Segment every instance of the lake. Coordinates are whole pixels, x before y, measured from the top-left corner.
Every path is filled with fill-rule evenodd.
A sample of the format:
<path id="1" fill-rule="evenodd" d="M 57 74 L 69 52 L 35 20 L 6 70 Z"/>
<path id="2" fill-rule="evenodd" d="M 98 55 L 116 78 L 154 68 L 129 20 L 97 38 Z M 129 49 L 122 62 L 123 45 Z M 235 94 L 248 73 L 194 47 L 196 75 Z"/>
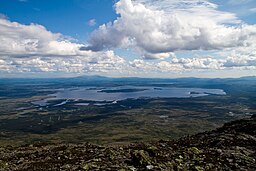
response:
<path id="1" fill-rule="evenodd" d="M 139 86 L 121 86 L 117 87 L 108 88 L 102 87 L 103 88 L 95 87 L 87 87 L 71 88 L 56 90 L 57 92 L 53 94 L 48 94 L 49 98 L 42 100 L 31 102 L 35 105 L 44 106 L 48 105 L 47 101 L 54 100 L 61 100 L 59 99 L 68 100 L 66 99 L 73 100 L 83 100 L 99 102 L 106 101 L 110 102 L 119 101 L 127 99 L 150 98 L 183 98 L 198 97 L 210 95 L 227 95 L 224 91 L 220 89 L 214 89 L 192 88 L 185 88 L 163 87 Z M 63 105 L 68 101 L 65 101 L 56 105 Z"/>

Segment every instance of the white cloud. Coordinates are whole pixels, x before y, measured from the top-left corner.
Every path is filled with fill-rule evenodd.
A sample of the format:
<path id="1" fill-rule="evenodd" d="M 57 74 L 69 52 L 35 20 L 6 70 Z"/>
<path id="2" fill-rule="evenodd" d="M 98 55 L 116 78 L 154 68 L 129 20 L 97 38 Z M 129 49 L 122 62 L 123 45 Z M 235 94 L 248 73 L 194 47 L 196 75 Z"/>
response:
<path id="1" fill-rule="evenodd" d="M 129 63 L 131 67 L 135 69 L 137 71 L 142 71 L 148 73 L 152 72 L 159 73 L 159 72 L 166 73 L 172 73 L 194 71 L 202 71 L 213 70 L 217 71 L 235 69 L 244 69 L 255 70 L 256 68 L 256 56 L 250 56 L 252 57 L 244 56 L 230 57 L 232 56 L 229 57 L 225 59 L 216 59 L 212 57 L 208 57 L 188 58 L 174 58 L 169 61 L 163 61 L 157 62 L 151 61 L 151 62 L 138 59 L 134 60 Z"/>
<path id="2" fill-rule="evenodd" d="M 120 68 L 124 62 L 124 59 L 114 54 L 114 51 L 103 51 L 99 52 L 85 51 L 78 50 L 84 45 L 71 42 L 71 41 L 60 34 L 53 33 L 49 31 L 44 27 L 36 24 L 24 25 L 16 22 L 12 22 L 4 18 L 0 18 L 0 71 L 3 72 L 72 72 L 79 73 L 98 72 L 115 71 Z"/>
<path id="3" fill-rule="evenodd" d="M 97 24 L 96 19 L 91 19 L 86 23 L 90 26 L 95 26 Z"/>
<path id="4" fill-rule="evenodd" d="M 161 1 L 141 0 L 134 1 L 122 0 L 116 4 L 116 9 L 120 17 L 112 23 L 105 24 L 92 33 L 90 42 L 92 46 L 87 47 L 83 44 L 75 43 L 70 39 L 58 33 L 53 33 L 49 31 L 41 25 L 35 24 L 26 25 L 10 21 L 5 17 L 0 17 L 0 73 L 68 73 L 95 74 L 122 76 L 152 76 L 156 74 L 164 76 L 166 75 L 184 73 L 194 73 L 194 71 L 204 71 L 247 70 L 256 71 L 256 48 L 255 39 L 256 33 L 255 26 L 246 24 L 236 25 L 239 20 L 232 14 L 218 11 L 216 5 L 204 0 L 179 1 L 177 0 L 169 1 L 165 0 Z M 116 47 L 127 48 L 131 48 L 140 53 L 142 58 L 129 61 L 115 54 L 112 49 Z M 184 52 L 199 49 L 218 49 L 216 55 L 210 56 L 209 55 L 189 56 L 186 58 L 178 57 L 173 53 L 180 50 Z M 160 60 L 142 60 L 144 59 L 162 59 Z M 184 2 L 180 4 L 177 2 Z"/>
<path id="5" fill-rule="evenodd" d="M 143 0 L 137 0 L 133 1 L 129 0 L 121 0 L 115 4 L 116 13 L 120 15 L 113 23 L 108 23 L 101 26 L 91 34 L 91 37 L 89 41 L 91 45 L 84 49 L 91 49 L 96 51 L 104 49 L 109 49 L 119 47 L 132 48 L 146 58 L 165 58 L 169 56 L 169 53 L 182 50 L 201 50 L 222 49 L 240 46 L 246 46 L 248 38 L 252 38 L 256 40 L 256 25 L 238 24 L 241 22 L 234 14 L 217 10 L 217 5 L 205 0 L 184 0 L 180 1 L 176 0 L 170 1 L 165 0 L 161 1 Z"/>
<path id="6" fill-rule="evenodd" d="M 0 60 L 0 71 L 7 71 L 7 67 L 9 72 L 51 72 L 74 73 L 87 73 L 102 72 L 121 70 L 122 65 L 124 64 L 124 60 L 120 57 L 116 56 L 111 50 L 106 52 L 93 52 L 85 56 L 62 57 L 56 56 L 48 58 L 44 57 L 35 56 L 27 58 L 11 58 L 7 57 Z"/>
<path id="7" fill-rule="evenodd" d="M 210 57 L 205 57 L 203 58 L 185 58 L 177 59 L 177 58 L 172 60 L 172 63 L 179 64 L 183 66 L 183 68 L 188 69 L 220 69 L 223 64 L 222 63 L 222 62 Z"/>
<path id="8" fill-rule="evenodd" d="M 52 33 L 46 30 L 46 28 L 40 25 L 35 24 L 25 25 L 20 24 L 16 22 L 11 22 L 5 19 L 0 19 L 0 38 L 1 42 L 5 42 L 0 45 L 0 55 L 6 55 L 14 57 L 25 57 L 38 55 L 42 56 L 63 55 L 65 56 L 70 55 L 76 55 L 81 52 L 79 52 L 79 47 L 83 45 L 81 45 L 69 42 L 69 41 L 64 39 L 64 37 L 60 34 Z"/>
<path id="9" fill-rule="evenodd" d="M 8 19 L 8 17 L 4 14 L 0 13 L 0 19 Z"/>
<path id="10" fill-rule="evenodd" d="M 256 8 L 252 8 L 248 10 L 251 11 L 249 12 L 256 13 Z"/>
<path id="11" fill-rule="evenodd" d="M 255 67 L 256 69 L 256 56 L 231 56 L 229 57 L 225 60 L 224 67 Z"/>

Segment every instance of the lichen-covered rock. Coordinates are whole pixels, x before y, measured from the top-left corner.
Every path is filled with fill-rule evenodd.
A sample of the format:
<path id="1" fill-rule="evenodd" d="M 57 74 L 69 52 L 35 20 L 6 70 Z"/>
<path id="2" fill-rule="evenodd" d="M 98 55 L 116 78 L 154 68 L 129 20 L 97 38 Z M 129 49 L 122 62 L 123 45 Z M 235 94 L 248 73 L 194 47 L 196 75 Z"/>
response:
<path id="1" fill-rule="evenodd" d="M 147 152 L 143 150 L 137 150 L 133 151 L 131 155 L 132 157 L 132 161 L 135 165 L 140 166 L 144 166 L 149 165 L 153 162 L 148 153 L 149 152 Z"/>
<path id="2" fill-rule="evenodd" d="M 50 170 L 54 171 L 65 170 L 71 171 L 78 170 L 83 170 L 87 171 L 92 170 L 127 171 L 154 170 L 164 170 L 168 171 L 185 170 L 203 171 L 210 170 L 256 170 L 256 117 L 231 122 L 216 130 L 182 138 L 178 140 L 163 141 L 148 143 L 136 143 L 124 146 L 109 146 L 107 147 L 94 145 L 87 143 L 78 145 L 70 144 L 35 144 L 22 147 L 14 147 L 10 146 L 3 148 L 0 147 L 0 171 L 13 171 L 17 170 L 22 171 L 41 171 Z"/>

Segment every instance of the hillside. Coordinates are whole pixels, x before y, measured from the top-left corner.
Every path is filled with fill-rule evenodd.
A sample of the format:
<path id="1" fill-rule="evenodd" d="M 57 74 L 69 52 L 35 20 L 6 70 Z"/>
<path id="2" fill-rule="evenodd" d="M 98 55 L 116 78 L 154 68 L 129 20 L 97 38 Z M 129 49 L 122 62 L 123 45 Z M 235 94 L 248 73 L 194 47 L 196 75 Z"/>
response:
<path id="1" fill-rule="evenodd" d="M 256 118 L 255 115 L 250 118 L 234 121 L 226 124 L 222 127 L 213 131 L 201 133 L 196 135 L 185 137 L 178 140 L 168 141 L 162 141 L 147 143 L 136 143 L 125 146 L 99 146 L 86 143 L 81 145 L 67 144 L 36 144 L 20 147 L 14 147 L 10 146 L 6 148 L 0 148 L 0 170 L 9 171 L 20 170 L 34 170 L 38 171 L 43 170 L 124 170 L 194 170 L 198 171 L 205 170 L 256 170 Z"/>

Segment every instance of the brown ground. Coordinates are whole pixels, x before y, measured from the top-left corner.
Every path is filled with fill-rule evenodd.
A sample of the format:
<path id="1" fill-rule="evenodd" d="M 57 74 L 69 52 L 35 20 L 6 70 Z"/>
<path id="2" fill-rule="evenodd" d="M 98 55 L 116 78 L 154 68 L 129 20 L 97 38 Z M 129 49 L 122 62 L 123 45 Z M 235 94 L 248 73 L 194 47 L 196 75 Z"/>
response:
<path id="1" fill-rule="evenodd" d="M 256 118 L 255 115 L 250 118 L 240 120 L 228 123 L 216 130 L 182 138 L 178 140 L 168 141 L 162 141 L 147 143 L 135 143 L 127 145 L 117 146 L 100 146 L 87 143 L 79 145 L 69 144 L 36 144 L 19 147 L 8 146 L 7 148 L 0 148 L 0 170 L 7 171 L 13 171 L 17 170 L 24 171 L 39 171 L 50 170 L 54 171 L 61 170 L 118 170 L 122 171 L 129 170 L 193 170 L 197 171 L 212 170 L 256 170 Z"/>

